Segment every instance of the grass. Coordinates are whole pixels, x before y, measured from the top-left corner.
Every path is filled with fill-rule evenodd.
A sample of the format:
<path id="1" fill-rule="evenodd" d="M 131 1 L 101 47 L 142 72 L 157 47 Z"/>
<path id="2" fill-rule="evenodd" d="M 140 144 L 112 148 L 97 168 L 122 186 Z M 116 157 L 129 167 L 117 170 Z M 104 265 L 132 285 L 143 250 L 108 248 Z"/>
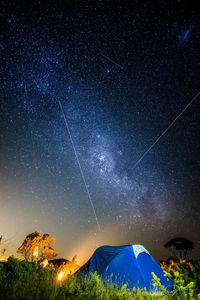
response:
<path id="1" fill-rule="evenodd" d="M 11 256 L 6 264 L 0 264 L 0 299 L 9 300 L 15 299 L 16 300 L 33 300 L 40 300 L 45 299 L 52 300 L 77 299 L 75 300 L 88 299 L 125 299 L 123 300 L 130 299 L 180 299 L 180 296 L 185 297 L 192 296 L 188 294 L 187 289 L 185 294 L 179 287 L 171 294 L 166 294 L 162 287 L 160 292 L 154 293 L 150 293 L 139 290 L 128 291 L 126 284 L 121 288 L 116 288 L 111 284 L 104 284 L 97 274 L 92 274 L 86 278 L 82 278 L 74 276 L 70 277 L 68 280 L 60 281 L 57 280 L 58 275 L 55 269 L 50 267 L 46 268 L 43 268 L 36 263 L 32 263 L 25 261 L 20 261 Z M 192 289 L 194 292 L 192 297 L 198 298 L 198 289 L 194 290 L 194 285 Z M 182 287 L 188 286 L 188 282 L 182 282 Z M 155 278 L 156 285 L 159 286 L 159 282 L 157 278 Z"/>

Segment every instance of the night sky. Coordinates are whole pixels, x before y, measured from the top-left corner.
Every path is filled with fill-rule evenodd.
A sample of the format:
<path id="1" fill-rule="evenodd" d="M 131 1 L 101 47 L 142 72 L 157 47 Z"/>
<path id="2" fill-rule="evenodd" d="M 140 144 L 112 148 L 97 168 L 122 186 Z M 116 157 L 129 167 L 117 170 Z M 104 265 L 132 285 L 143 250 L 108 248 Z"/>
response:
<path id="1" fill-rule="evenodd" d="M 91 255 L 95 248 L 101 245 L 143 244 L 157 260 L 171 255 L 162 246 L 172 238 L 182 236 L 195 242 L 194 256 L 199 253 L 200 243 L 200 105 L 199 96 L 140 161 L 143 155 L 200 90 L 200 11 L 193 1 L 132 1 L 132 5 L 125 1 L 71 1 L 43 1 L 0 1 L 1 30 L 0 35 L 0 174 L 0 232 L 8 241 L 6 254 L 14 254 L 26 235 L 36 229 L 43 234 L 47 232 L 56 238 L 56 251 L 62 256 L 70 259 L 76 254 L 80 264 Z"/>

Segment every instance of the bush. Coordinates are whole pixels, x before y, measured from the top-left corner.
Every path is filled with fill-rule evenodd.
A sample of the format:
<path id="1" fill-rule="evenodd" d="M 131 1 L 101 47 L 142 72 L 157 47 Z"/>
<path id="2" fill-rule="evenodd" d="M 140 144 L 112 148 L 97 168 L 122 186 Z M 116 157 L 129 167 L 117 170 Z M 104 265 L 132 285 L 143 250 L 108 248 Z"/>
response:
<path id="1" fill-rule="evenodd" d="M 195 284 L 195 290 L 190 281 L 188 282 L 181 283 L 177 281 L 183 278 L 173 273 L 174 279 L 176 284 L 179 288 L 177 294 L 177 289 L 172 293 L 167 293 L 164 288 L 159 284 L 159 279 L 154 276 L 154 283 L 160 290 L 160 292 L 154 293 L 149 293 L 145 291 L 133 289 L 132 291 L 128 290 L 127 285 L 125 285 L 121 288 L 116 288 L 110 283 L 106 283 L 100 279 L 100 277 L 95 273 L 83 278 L 75 275 L 69 278 L 68 280 L 58 281 L 58 273 L 51 266 L 44 268 L 35 262 L 20 261 L 13 257 L 9 257 L 8 261 L 4 264 L 0 264 L 0 299 L 7 300 L 15 299 L 16 300 L 47 300 L 59 300 L 74 299 L 78 300 L 87 299 L 99 299 L 106 300 L 114 299 L 118 300 L 141 299 L 159 299 L 174 298 L 178 299 L 180 294 L 182 296 L 187 295 L 191 296 L 196 294 L 197 288 Z M 192 277 L 199 279 L 196 273 Z M 184 269 L 182 269 L 182 274 L 184 273 Z M 189 280 L 187 276 L 183 275 Z M 181 287 L 185 286 L 182 290 Z"/>
<path id="2" fill-rule="evenodd" d="M 165 272 L 168 277 L 174 282 L 174 295 L 187 296 L 191 297 L 195 296 L 200 298 L 200 261 L 193 261 L 195 260 L 188 261 L 180 259 L 180 261 L 176 262 L 172 260 L 168 263 L 165 262 L 161 264 L 161 266 Z"/>
<path id="3" fill-rule="evenodd" d="M 45 294 L 47 299 L 53 299 L 51 295 L 55 295 L 57 288 L 58 288 L 54 279 L 54 270 L 49 268 L 44 268 L 40 267 L 37 263 L 33 262 L 32 263 L 25 261 L 19 261 L 13 257 L 9 257 L 7 262 L 0 266 L 0 298 L 3 299 L 45 299 L 44 296 Z"/>
<path id="4" fill-rule="evenodd" d="M 13 257 L 9 257 L 7 263 L 0 265 L 0 299 L 9 300 L 16 299 L 25 300 L 42 300 L 49 299 L 47 300 L 84 299 L 114 299 L 118 300 L 125 299 L 157 299 L 162 294 L 152 294 L 137 290 L 135 290 L 131 293 L 125 284 L 122 288 L 117 288 L 110 284 L 106 284 L 101 280 L 97 274 L 92 274 L 89 276 L 84 278 L 75 276 L 70 277 L 68 280 L 62 281 L 58 281 L 57 278 L 58 273 L 51 267 L 47 268 L 43 268 L 35 262 L 20 261 Z"/>

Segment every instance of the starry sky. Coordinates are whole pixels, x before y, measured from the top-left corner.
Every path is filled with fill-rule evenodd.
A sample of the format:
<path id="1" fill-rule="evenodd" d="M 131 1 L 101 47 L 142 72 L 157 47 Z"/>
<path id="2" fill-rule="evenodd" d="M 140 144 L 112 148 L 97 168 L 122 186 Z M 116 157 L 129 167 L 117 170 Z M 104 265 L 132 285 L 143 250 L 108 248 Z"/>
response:
<path id="1" fill-rule="evenodd" d="M 83 263 L 97 247 L 102 245 L 143 244 L 157 260 L 171 255 L 162 246 L 171 238 L 183 236 L 195 242 L 194 255 L 199 252 L 200 244 L 200 198 L 200 121 L 199 97 L 194 101 L 172 126 L 141 160 L 142 156 L 199 91 L 200 65 L 200 11 L 193 1 L 114 1 L 7 1 L 0 0 L 1 27 L 0 36 L 0 188 L 0 232 L 7 240 L 8 254 L 14 254 L 27 233 L 37 230 L 42 233 L 47 232 L 56 238 L 56 251 L 63 257 L 72 258 L 76 253 L 79 264 Z"/>

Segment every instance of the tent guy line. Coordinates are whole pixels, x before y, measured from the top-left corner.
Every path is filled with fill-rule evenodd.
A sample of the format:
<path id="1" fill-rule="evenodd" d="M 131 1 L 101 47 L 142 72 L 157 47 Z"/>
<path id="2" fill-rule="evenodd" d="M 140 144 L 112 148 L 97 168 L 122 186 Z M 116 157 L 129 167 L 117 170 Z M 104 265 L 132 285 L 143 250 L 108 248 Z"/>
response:
<path id="1" fill-rule="evenodd" d="M 58 101 L 60 108 L 61 112 L 63 116 L 66 128 L 69 135 L 70 139 L 74 152 L 76 158 L 80 171 L 82 179 L 84 183 L 87 194 L 92 208 L 99 232 L 101 230 L 100 228 L 100 224 L 98 220 L 98 219 L 93 202 L 88 188 L 84 174 L 81 166 L 80 162 L 75 146 L 70 130 L 66 117 L 64 112 L 63 107 L 60 101 Z"/>
<path id="2" fill-rule="evenodd" d="M 144 153 L 134 165 L 133 168 L 135 168 L 142 160 L 148 153 L 157 143 L 165 134 L 173 125 L 178 119 L 187 109 L 198 97 L 199 97 L 200 93 L 199 91 L 192 99 L 178 115 L 170 124 L 161 134 L 155 141 Z"/>

